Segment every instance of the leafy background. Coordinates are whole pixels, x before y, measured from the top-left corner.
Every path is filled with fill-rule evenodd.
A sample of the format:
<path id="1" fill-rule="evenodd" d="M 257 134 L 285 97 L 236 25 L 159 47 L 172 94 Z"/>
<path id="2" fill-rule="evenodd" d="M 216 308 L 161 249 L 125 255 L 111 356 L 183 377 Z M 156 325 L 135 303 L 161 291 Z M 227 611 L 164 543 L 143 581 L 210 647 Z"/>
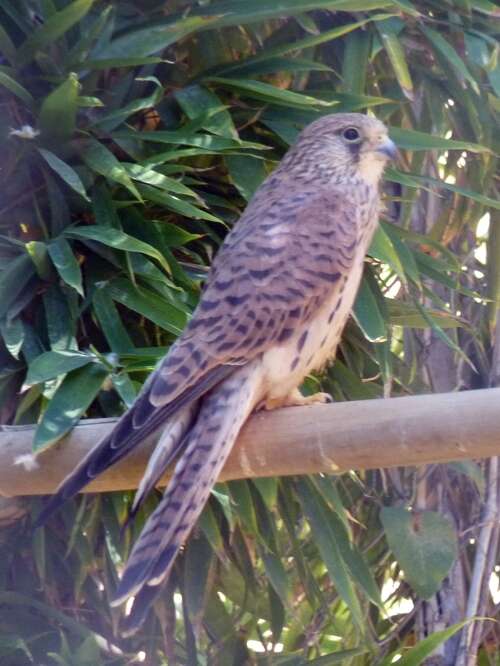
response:
<path id="1" fill-rule="evenodd" d="M 131 404 L 141 384 L 184 326 L 196 304 L 207 268 L 228 229 L 303 125 L 323 114 L 344 111 L 372 112 L 385 122 L 402 153 L 401 165 L 387 171 L 386 212 L 367 261 L 363 283 L 336 362 L 324 376 L 308 378 L 304 391 L 320 385 L 339 401 L 491 386 L 500 374 L 495 342 L 500 283 L 496 159 L 500 81 L 495 24 L 499 11 L 490 0 L 329 0 L 208 0 L 202 1 L 0 0 L 0 134 L 2 138 L 2 192 L 0 210 L 0 419 L 5 424 L 38 423 L 33 446 L 38 451 L 54 443 L 83 417 L 115 416 Z M 38 500 L 19 502 L 19 517 L 0 530 L 0 652 L 6 664 L 306 664 L 419 664 L 437 647 L 442 664 L 485 664 L 498 663 L 498 629 L 490 622 L 459 624 L 475 615 L 494 615 L 499 596 L 496 574 L 498 527 L 492 527 L 499 491 L 496 461 L 328 476 L 256 480 L 219 484 L 142 634 L 125 641 L 114 634 L 119 615 L 107 605 L 131 544 L 160 495 L 153 496 L 128 533 L 119 531 L 132 498 L 128 492 L 84 497 L 69 504 L 46 527 L 32 534 L 29 516 L 39 510 Z"/>

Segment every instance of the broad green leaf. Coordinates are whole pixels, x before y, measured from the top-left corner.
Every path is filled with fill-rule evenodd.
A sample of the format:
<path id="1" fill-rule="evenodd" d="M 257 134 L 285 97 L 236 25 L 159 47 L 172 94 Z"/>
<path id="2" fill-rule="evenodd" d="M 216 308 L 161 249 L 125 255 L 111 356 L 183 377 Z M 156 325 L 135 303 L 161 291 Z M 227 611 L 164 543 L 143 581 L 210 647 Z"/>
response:
<path id="1" fill-rule="evenodd" d="M 201 209 L 173 194 L 168 193 L 148 185 L 140 184 L 139 190 L 144 199 L 165 206 L 169 209 L 186 217 L 196 219 L 201 219 L 216 222 L 220 222 L 219 218 Z"/>
<path id="2" fill-rule="evenodd" d="M 110 282 L 107 287 L 107 292 L 112 299 L 120 303 L 144 316 L 161 327 L 177 336 L 181 333 L 187 321 L 186 314 L 170 304 L 156 294 L 142 287 L 136 287 L 128 280 L 124 278 L 117 278 Z"/>
<path id="3" fill-rule="evenodd" d="M 101 59 L 143 58 L 159 52 L 193 32 L 203 28 L 210 28 L 216 21 L 216 17 L 204 17 L 191 15 L 179 20 L 169 20 L 144 27 L 140 27 L 127 31 L 113 40 L 110 44 L 96 55 Z"/>
<path id="4" fill-rule="evenodd" d="M 231 115 L 228 110 L 224 108 L 222 103 L 218 96 L 206 87 L 197 84 L 187 86 L 175 92 L 175 96 L 177 101 L 190 120 L 194 120 L 199 117 L 201 108 L 207 111 L 217 111 L 214 115 L 208 117 L 202 127 L 204 129 L 215 134 L 229 138 L 238 139 L 238 135 Z"/>
<path id="5" fill-rule="evenodd" d="M 387 326 L 377 300 L 366 278 L 361 284 L 356 299 L 353 311 L 355 317 L 358 324 L 367 338 L 373 342 L 381 342 L 387 339 Z"/>
<path id="6" fill-rule="evenodd" d="M 13 303 L 15 303 L 18 296 L 33 276 L 35 272 L 34 266 L 28 254 L 23 254 L 10 261 L 8 267 L 3 270 L 0 275 L 0 318 L 6 314 Z"/>
<path id="7" fill-rule="evenodd" d="M 131 252 L 138 252 L 149 256 L 157 260 L 168 274 L 170 271 L 170 267 L 164 256 L 155 248 L 148 244 L 127 234 L 119 229 L 108 226 L 91 225 L 84 227 L 72 227 L 67 229 L 64 233 L 66 237 L 81 239 L 94 240 L 116 249 Z"/>
<path id="8" fill-rule="evenodd" d="M 490 148 L 472 142 L 449 139 L 419 131 L 394 127 L 390 127 L 390 135 L 400 148 L 416 151 L 419 150 L 430 150 L 434 149 L 443 150 L 456 150 L 476 152 L 491 152 Z"/>
<path id="9" fill-rule="evenodd" d="M 75 170 L 65 162 L 58 157 L 53 152 L 39 147 L 39 152 L 52 169 L 76 192 L 89 202 L 89 199 L 84 186 L 79 176 Z"/>
<path id="10" fill-rule="evenodd" d="M 251 149 L 256 150 L 266 150 L 268 147 L 258 143 L 238 140 L 220 136 L 216 136 L 209 134 L 203 134 L 192 132 L 187 129 L 182 130 L 158 130 L 153 132 L 147 131 L 141 131 L 119 130 L 113 132 L 112 136 L 118 139 L 131 139 L 152 142 L 193 146 L 205 151 L 215 151 Z M 182 154 L 180 151 L 173 155 L 179 157 L 186 156 L 185 150 Z M 194 155 L 198 153 L 192 151 L 186 155 Z M 157 159 L 156 155 L 155 157 L 150 159 Z"/>
<path id="11" fill-rule="evenodd" d="M 427 319 L 423 317 L 420 310 L 409 303 L 405 303 L 401 301 L 387 298 L 386 303 L 390 318 L 390 324 L 412 328 L 420 328 L 424 329 L 429 327 L 429 319 L 434 322 L 442 328 L 454 328 L 466 326 L 465 322 L 449 313 L 444 312 L 437 310 L 426 308 Z"/>
<path id="12" fill-rule="evenodd" d="M 0 320 L 0 333 L 4 344 L 8 351 L 14 358 L 18 359 L 24 343 L 25 335 L 24 327 L 21 319 L 17 317 L 6 320 Z"/>
<path id="13" fill-rule="evenodd" d="M 45 313 L 46 325 L 46 331 L 51 349 L 57 351 L 73 349 L 77 348 L 76 337 L 75 339 L 76 326 L 74 318 L 70 309 L 70 302 L 67 294 L 62 290 L 58 284 L 51 284 L 44 292 L 42 298 Z"/>
<path id="14" fill-rule="evenodd" d="M 487 196 L 482 193 L 473 191 L 442 180 L 418 174 L 410 173 L 406 172 L 402 173 L 391 169 L 388 174 L 386 172 L 386 178 L 391 181 L 398 182 L 407 186 L 418 188 L 427 185 L 430 190 L 433 186 L 455 192 L 492 208 L 500 209 L 500 202 L 496 199 Z"/>
<path id="15" fill-rule="evenodd" d="M 462 460 L 448 463 L 447 466 L 456 472 L 464 475 L 471 479 L 475 484 L 482 497 L 484 497 L 485 488 L 486 488 L 485 474 L 482 468 L 475 462 L 471 460 Z"/>
<path id="16" fill-rule="evenodd" d="M 79 88 L 79 82 L 76 74 L 70 73 L 67 79 L 64 81 L 45 98 L 42 103 L 38 120 L 42 138 L 47 140 L 51 143 L 62 142 L 66 141 L 71 138 L 74 132 L 76 123 L 77 103 Z"/>
<path id="17" fill-rule="evenodd" d="M 102 144 L 94 139 L 88 139 L 85 143 L 81 155 L 87 166 L 95 172 L 109 179 L 122 185 L 127 189 L 140 201 L 142 201 L 141 197 L 136 187 L 120 162 L 111 151 Z"/>
<path id="18" fill-rule="evenodd" d="M 164 92 L 162 85 L 157 78 L 153 76 L 136 78 L 135 82 L 144 83 L 153 83 L 155 87 L 152 93 L 146 97 L 134 99 L 121 107 L 105 115 L 94 122 L 94 125 L 107 132 L 112 130 L 123 121 L 130 116 L 143 110 L 152 108 L 156 106 L 163 96 Z"/>
<path id="19" fill-rule="evenodd" d="M 238 190 L 245 200 L 249 201 L 268 174 L 262 161 L 249 156 L 235 155 L 226 155 L 225 162 L 232 180 Z"/>
<path id="20" fill-rule="evenodd" d="M 25 385 L 29 386 L 56 378 L 73 370 L 79 368 L 96 361 L 95 356 L 89 353 L 76 351 L 48 351 L 35 358 L 29 365 Z"/>
<path id="21" fill-rule="evenodd" d="M 20 84 L 13 78 L 6 73 L 0 70 L 0 86 L 2 86 L 8 90 L 15 95 L 25 103 L 28 107 L 32 107 L 34 103 L 34 100 L 31 94 Z"/>
<path id="22" fill-rule="evenodd" d="M 384 507 L 380 515 L 389 545 L 405 574 L 405 578 L 415 591 L 422 598 L 427 599 L 437 592 L 443 580 L 448 573 L 457 555 L 457 537 L 449 519 L 433 511 L 409 511 L 402 507 Z"/>
<path id="23" fill-rule="evenodd" d="M 222 0 L 212 3 L 207 7 L 201 7 L 197 13 L 209 16 L 218 16 L 217 27 L 259 22 L 278 17 L 294 16 L 307 11 L 325 9 L 329 11 L 340 11 L 355 12 L 368 10 L 383 9 L 393 6 L 393 2 L 381 0 L 282 0 L 272 3 L 267 0 L 253 0 L 251 5 L 240 0 Z"/>
<path id="24" fill-rule="evenodd" d="M 207 81 L 227 87 L 236 89 L 242 93 L 261 100 L 280 105 L 296 107 L 327 106 L 333 106 L 336 102 L 328 102 L 302 93 L 298 93 L 288 90 L 281 89 L 267 83 L 245 79 L 237 79 L 217 77 L 209 77 Z"/>
<path id="25" fill-rule="evenodd" d="M 317 496 L 313 493 L 309 481 L 300 478 L 297 482 L 297 491 L 306 517 L 310 525 L 314 540 L 323 560 L 327 566 L 330 577 L 338 592 L 349 608 L 359 631 L 363 634 L 365 627 L 358 599 L 355 593 L 350 575 L 341 555 L 328 515 L 323 507 L 318 501 Z"/>
<path id="26" fill-rule="evenodd" d="M 183 593 L 190 621 L 194 626 L 196 631 L 200 629 L 207 600 L 208 595 L 211 587 L 210 570 L 214 555 L 211 544 L 203 534 L 201 534 L 190 540 L 186 550 L 185 559 L 183 589 Z"/>
<path id="27" fill-rule="evenodd" d="M 105 288 L 97 288 L 94 293 L 92 300 L 94 311 L 101 327 L 103 333 L 112 351 L 120 354 L 134 350 L 134 345 L 120 317 L 117 309 L 113 301 Z"/>
<path id="28" fill-rule="evenodd" d="M 33 443 L 33 451 L 37 452 L 53 444 L 66 434 L 78 421 L 96 397 L 107 375 L 107 370 L 95 363 L 91 363 L 69 372 L 53 396 L 36 430 Z"/>
<path id="29" fill-rule="evenodd" d="M 38 50 L 42 50 L 50 46 L 60 37 L 85 16 L 94 2 L 94 0 L 75 0 L 68 4 L 65 8 L 52 14 L 45 22 L 33 31 L 19 49 L 16 55 L 16 64 L 20 67 L 29 63 L 33 58 Z"/>
<path id="30" fill-rule="evenodd" d="M 400 258 L 394 246 L 393 242 L 386 232 L 384 226 L 379 226 L 376 231 L 371 243 L 368 253 L 372 257 L 388 264 L 405 283 L 406 281 L 405 271 Z"/>
<path id="31" fill-rule="evenodd" d="M 49 242 L 47 246 L 49 255 L 61 278 L 64 282 L 72 287 L 83 297 L 82 277 L 80 267 L 68 241 L 64 237 L 60 237 Z"/>
<path id="32" fill-rule="evenodd" d="M 364 94 L 366 90 L 366 80 L 372 37 L 370 32 L 366 31 L 357 31 L 348 35 L 345 41 L 345 50 L 342 62 L 342 70 L 343 90 L 352 94 Z"/>
<path id="33" fill-rule="evenodd" d="M 390 666 L 395 663 L 401 666 L 418 666 L 423 663 L 429 657 L 444 643 L 473 620 L 465 620 L 465 621 L 455 624 L 441 631 L 436 632 L 419 641 L 414 647 L 407 651 L 398 650 L 394 652 L 381 662 L 380 666 Z M 401 659 L 397 658 L 402 654 Z"/>
<path id="34" fill-rule="evenodd" d="M 459 55 L 454 48 L 445 38 L 441 33 L 431 28 L 423 26 L 422 24 L 421 29 L 437 51 L 447 60 L 462 80 L 467 80 L 471 85 L 474 91 L 479 95 L 479 88 L 476 81 L 467 68 L 463 58 L 459 56 Z"/>
<path id="35" fill-rule="evenodd" d="M 404 27 L 404 23 L 401 19 L 391 18 L 377 23 L 377 29 L 395 74 L 399 84 L 405 95 L 408 99 L 413 100 L 413 83 L 407 62 L 405 50 L 400 39 L 400 31 Z"/>
<path id="36" fill-rule="evenodd" d="M 158 188 L 170 192 L 195 198 L 199 198 L 197 194 L 191 189 L 178 180 L 168 177 L 153 169 L 136 164 L 122 162 L 123 167 L 132 179 Z"/>
<path id="37" fill-rule="evenodd" d="M 142 65 L 154 65 L 163 62 L 162 58 L 150 56 L 148 57 L 145 56 L 141 57 L 105 58 L 87 60 L 83 63 L 84 69 L 99 70 L 106 70 L 106 69 L 122 67 L 124 68 L 141 66 Z"/>

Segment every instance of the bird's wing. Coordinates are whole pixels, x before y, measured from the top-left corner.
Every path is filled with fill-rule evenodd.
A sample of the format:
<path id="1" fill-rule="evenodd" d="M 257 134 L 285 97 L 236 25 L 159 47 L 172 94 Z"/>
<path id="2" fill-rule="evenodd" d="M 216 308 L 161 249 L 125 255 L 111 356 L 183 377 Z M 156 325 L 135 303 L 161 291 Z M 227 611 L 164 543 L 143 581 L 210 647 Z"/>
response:
<path id="1" fill-rule="evenodd" d="M 63 502 L 76 494 L 91 480 L 123 457 L 182 408 L 186 407 L 229 376 L 237 366 L 244 365 L 274 344 L 284 343 L 301 324 L 312 315 L 328 293 L 345 279 L 352 263 L 356 247 L 358 206 L 345 193 L 334 190 L 318 194 L 312 189 L 297 194 L 276 190 L 267 198 L 257 198 L 256 205 L 250 204 L 218 254 L 201 300 L 188 326 L 147 382 L 133 406 L 121 418 L 111 433 L 102 440 L 61 484 L 45 506 L 35 524 L 42 524 Z M 162 453 L 162 459 L 172 460 L 182 442 L 178 439 L 170 442 L 170 449 Z"/>

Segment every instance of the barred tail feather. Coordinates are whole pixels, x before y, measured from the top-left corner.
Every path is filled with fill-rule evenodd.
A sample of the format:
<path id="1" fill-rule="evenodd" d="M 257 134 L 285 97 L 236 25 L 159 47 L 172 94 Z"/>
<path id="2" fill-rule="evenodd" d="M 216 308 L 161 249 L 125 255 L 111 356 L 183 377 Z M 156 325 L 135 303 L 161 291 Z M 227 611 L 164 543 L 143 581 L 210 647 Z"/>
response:
<path id="1" fill-rule="evenodd" d="M 133 519 L 143 502 L 161 478 L 177 454 L 186 433 L 193 422 L 198 408 L 198 400 L 183 409 L 177 414 L 175 420 L 168 422 L 148 462 L 147 467 L 136 492 L 133 503 L 127 519 L 127 523 Z"/>
<path id="2" fill-rule="evenodd" d="M 257 402 L 260 383 L 259 362 L 254 362 L 237 370 L 228 378 L 212 390 L 202 401 L 197 421 L 187 434 L 184 452 L 177 464 L 174 475 L 161 502 L 149 519 L 132 551 L 112 605 L 119 605 L 131 596 L 135 597 L 131 613 L 127 620 L 127 633 L 132 633 L 140 626 L 155 595 L 153 590 L 165 581 L 170 571 L 177 553 L 191 531 L 207 500 L 241 428 Z"/>
<path id="3" fill-rule="evenodd" d="M 158 408 L 151 401 L 151 391 L 154 386 L 156 373 L 151 376 L 134 404 L 120 419 L 111 432 L 90 451 L 73 472 L 66 477 L 45 505 L 35 522 L 34 527 L 39 527 L 67 500 L 75 495 L 94 478 L 127 455 L 141 442 L 171 419 L 176 417 L 181 410 L 199 399 L 199 397 L 225 378 L 229 374 L 233 372 L 233 366 L 218 366 L 208 372 L 194 385 L 188 388 L 169 402 Z M 173 454 L 177 453 L 178 448 L 174 447 Z"/>

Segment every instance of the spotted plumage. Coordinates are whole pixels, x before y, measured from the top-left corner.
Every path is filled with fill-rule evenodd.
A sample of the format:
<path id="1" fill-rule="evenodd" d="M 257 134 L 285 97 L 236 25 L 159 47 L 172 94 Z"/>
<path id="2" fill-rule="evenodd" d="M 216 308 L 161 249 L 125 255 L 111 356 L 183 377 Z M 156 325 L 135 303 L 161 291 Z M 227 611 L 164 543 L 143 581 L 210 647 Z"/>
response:
<path id="1" fill-rule="evenodd" d="M 39 523 L 98 474 L 119 460 L 155 429 L 163 432 L 140 485 L 132 510 L 132 516 L 174 458 L 180 454 L 172 480 L 133 549 L 116 594 L 115 604 L 136 597 L 125 630 L 128 634 L 139 627 L 162 583 L 168 576 L 179 549 L 188 536 L 205 503 L 244 422 L 254 409 L 323 402 L 329 397 L 322 393 L 304 398 L 297 389 L 308 372 L 320 369 L 333 357 L 359 285 L 365 253 L 377 223 L 379 208 L 379 183 L 385 163 L 395 150 L 384 125 L 375 119 L 358 114 L 337 114 L 320 118 L 305 129 L 272 175 L 262 184 L 216 256 L 201 300 L 188 326 L 146 384 L 133 407 L 122 417 L 114 429 L 61 485 L 42 513 Z"/>

